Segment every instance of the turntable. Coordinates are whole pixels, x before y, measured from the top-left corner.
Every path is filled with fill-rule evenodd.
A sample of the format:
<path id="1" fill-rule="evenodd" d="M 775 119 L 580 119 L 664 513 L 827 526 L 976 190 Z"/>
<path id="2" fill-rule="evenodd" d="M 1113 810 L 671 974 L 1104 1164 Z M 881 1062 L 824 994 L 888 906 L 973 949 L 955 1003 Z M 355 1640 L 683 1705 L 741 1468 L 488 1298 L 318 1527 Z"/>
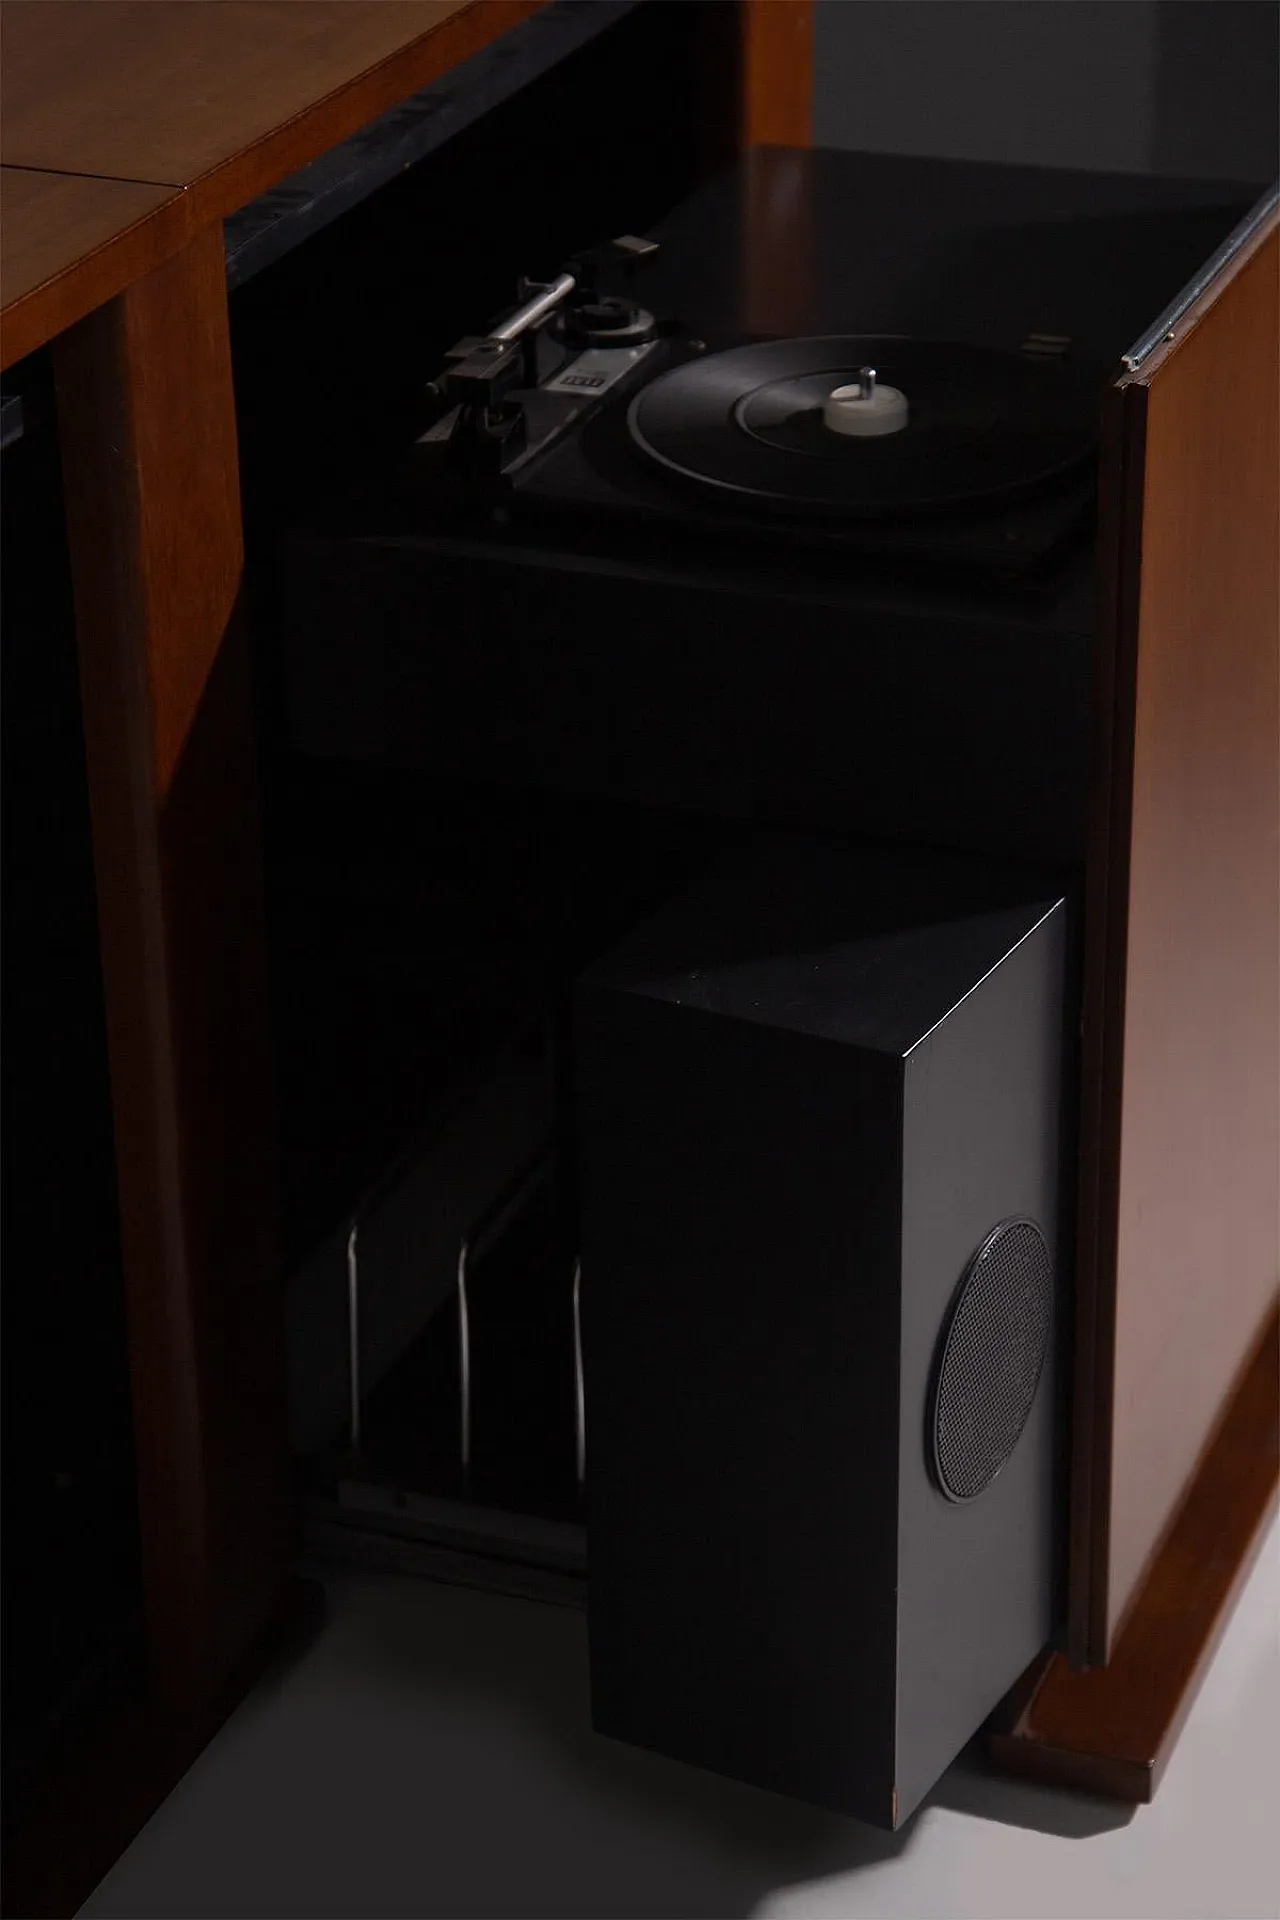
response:
<path id="1" fill-rule="evenodd" d="M 1029 575 L 1083 528 L 1092 501 L 1098 406 L 1107 370 L 1061 335 L 1033 331 L 1016 351 L 981 344 L 883 334 L 749 339 L 715 345 L 619 294 L 601 295 L 601 277 L 618 279 L 659 251 L 654 243 L 627 236 L 578 260 L 481 339 L 463 339 L 431 392 L 443 409 L 417 446 L 433 503 L 518 501 L 520 508 L 665 519 L 671 528 L 763 537 L 953 568 L 979 569 L 1006 581 Z"/>
<path id="2" fill-rule="evenodd" d="M 763 149 L 703 187 L 644 239 L 627 234 L 517 284 L 511 309 L 422 370 L 426 398 L 398 471 L 384 471 L 344 523 L 299 539 L 289 565 L 293 736 L 310 751 L 429 767 L 435 773 L 673 808 L 701 817 L 850 831 L 885 840 L 1079 861 L 1085 840 L 1099 422 L 1104 394 L 1125 352 L 1236 224 L 1243 205 L 1223 186 L 840 153 Z"/>

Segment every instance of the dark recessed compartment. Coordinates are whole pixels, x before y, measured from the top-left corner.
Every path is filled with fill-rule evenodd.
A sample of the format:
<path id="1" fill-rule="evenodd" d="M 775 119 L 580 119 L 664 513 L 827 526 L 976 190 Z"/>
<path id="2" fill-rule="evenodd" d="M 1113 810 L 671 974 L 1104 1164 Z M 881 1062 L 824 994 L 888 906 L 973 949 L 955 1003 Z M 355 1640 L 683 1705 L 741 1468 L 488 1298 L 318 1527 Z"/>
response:
<path id="1" fill-rule="evenodd" d="M 572 1172 L 564 1141 L 572 1109 L 565 1035 L 572 980 L 596 954 L 696 875 L 725 842 L 725 829 L 678 817 L 315 763 L 291 768 L 288 833 L 278 811 L 269 874 L 274 1031 L 282 1102 L 293 1434 L 312 1545 L 525 1590 L 579 1598 L 584 1567 Z"/>
<path id="2" fill-rule="evenodd" d="M 43 354 L 12 371 L 22 428 L 3 450 L 3 917 L 3 1318 L 4 1702 L 3 1785 L 6 1822 L 66 1731 L 136 1692 L 141 1682 L 141 1577 L 133 1476 L 132 1414 L 93 859 L 75 643 L 50 369 Z"/>
<path id="3" fill-rule="evenodd" d="M 515 34 L 497 63 L 459 72 L 229 228 L 230 297 L 250 594 L 257 656 L 272 1028 L 281 1123 L 293 1437 L 311 1540 L 452 1541 L 482 1511 L 495 1554 L 521 1555 L 521 1528 L 561 1527 L 533 1554 L 579 1589 L 583 1557 L 575 1427 L 571 1240 L 560 1168 L 559 1036 L 573 973 L 721 843 L 723 828 L 472 780 L 468 767 L 396 769 L 300 740 L 289 715 L 280 559 L 295 526 L 381 520 L 406 442 L 426 421 L 427 385 L 441 353 L 480 317 L 511 302 L 521 275 L 553 271 L 567 253 L 622 228 L 642 231 L 689 191 L 723 133 L 696 110 L 718 26 L 702 8 L 618 6 Z M 471 1460 L 461 1462 L 459 1259 L 469 1242 Z M 494 94 L 477 120 L 466 105 L 472 82 Z M 389 177 L 385 154 L 431 149 Z M 443 142 L 423 137 L 442 117 L 461 128 Z M 546 64 L 556 38 L 573 50 Z"/>
<path id="4" fill-rule="evenodd" d="M 1079 890 L 1085 861 L 1096 622 L 1096 418 L 1018 488 L 978 503 L 818 526 L 671 485 L 629 434 L 643 360 L 567 365 L 550 328 L 510 389 L 511 347 L 482 333 L 595 242 L 656 231 L 661 249 L 614 265 L 662 336 L 633 349 L 721 367 L 760 337 L 871 338 L 892 373 L 898 335 L 952 342 L 937 364 L 1017 363 L 1015 394 L 1050 377 L 1045 356 L 1077 355 L 1095 405 L 1124 353 L 1233 227 L 1249 198 L 1228 188 L 769 148 L 702 186 L 692 139 L 657 148 L 640 74 L 690 73 L 694 8 L 641 7 L 572 58 L 627 86 L 576 87 L 574 163 L 556 141 L 558 78 L 549 75 L 232 295 L 260 694 L 273 1014 L 285 1155 L 293 1423 L 307 1541 L 322 1551 L 557 1600 L 590 1601 L 594 1715 L 602 1731 L 894 1827 L 1060 1624 L 1063 1518 L 1057 1388 L 1071 1321 Z M 1028 1219 L 1053 1276 L 1023 1257 L 982 1290 Z M 973 434 L 1021 431 L 1001 402 Z"/>

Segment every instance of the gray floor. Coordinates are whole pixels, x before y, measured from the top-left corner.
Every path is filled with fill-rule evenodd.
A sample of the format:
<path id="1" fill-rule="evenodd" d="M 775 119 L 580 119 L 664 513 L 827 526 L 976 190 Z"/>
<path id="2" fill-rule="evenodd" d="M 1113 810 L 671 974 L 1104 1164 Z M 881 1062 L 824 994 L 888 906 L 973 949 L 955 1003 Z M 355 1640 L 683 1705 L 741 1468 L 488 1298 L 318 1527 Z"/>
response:
<path id="1" fill-rule="evenodd" d="M 954 1766 L 919 1817 L 896 1839 L 594 1738 L 588 1728 L 584 1620 L 573 1613 L 394 1578 L 328 1572 L 331 1621 L 302 1662 L 250 1698 L 81 1912 L 98 1920 L 267 1920 L 469 1916 L 695 1920 L 749 1915 L 776 1920 L 961 1920 L 1272 1920 L 1280 1911 L 1280 1801 L 1275 1753 L 1280 1713 L 1280 1541 L 1274 1531 L 1233 1618 L 1154 1806 L 1134 1814 L 989 1778 L 968 1758 Z"/>

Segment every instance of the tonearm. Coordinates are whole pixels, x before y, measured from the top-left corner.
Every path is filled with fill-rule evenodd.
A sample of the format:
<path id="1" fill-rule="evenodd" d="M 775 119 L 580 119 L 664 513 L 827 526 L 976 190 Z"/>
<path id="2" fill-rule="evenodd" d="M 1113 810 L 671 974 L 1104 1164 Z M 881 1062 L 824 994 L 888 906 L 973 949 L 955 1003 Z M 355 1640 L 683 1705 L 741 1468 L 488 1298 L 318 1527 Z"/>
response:
<path id="1" fill-rule="evenodd" d="M 453 414 L 448 436 L 449 454 L 478 479 L 498 474 L 525 450 L 525 414 L 514 395 L 538 383 L 538 339 L 549 320 L 566 351 L 597 344 L 634 345 L 653 336 L 653 317 L 629 301 L 600 294 L 599 283 L 603 274 L 627 269 L 657 251 L 656 242 L 626 235 L 575 257 L 557 277 L 548 283 L 521 282 L 521 304 L 483 336 L 464 336 L 446 355 L 446 368 L 429 387 L 429 397 L 442 406 L 441 417 Z"/>

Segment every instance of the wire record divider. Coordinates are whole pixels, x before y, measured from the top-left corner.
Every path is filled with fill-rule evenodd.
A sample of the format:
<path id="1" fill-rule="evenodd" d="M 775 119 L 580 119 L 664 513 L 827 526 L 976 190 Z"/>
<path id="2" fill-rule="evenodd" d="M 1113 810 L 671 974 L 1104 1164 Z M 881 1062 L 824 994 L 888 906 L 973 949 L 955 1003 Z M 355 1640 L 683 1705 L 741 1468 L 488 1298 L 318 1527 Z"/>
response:
<path id="1" fill-rule="evenodd" d="M 469 1226 L 458 1247 L 454 1292 L 386 1376 L 369 1390 L 362 1371 L 362 1335 L 369 1308 L 361 1251 L 368 1226 L 411 1168 L 413 1149 L 406 1151 L 360 1201 L 351 1217 L 345 1246 L 348 1398 L 346 1448 L 325 1486 L 312 1485 L 304 1497 L 304 1540 L 312 1551 L 467 1584 L 573 1604 L 585 1604 L 586 1399 L 581 1338 L 582 1271 L 557 1207 L 554 1154 L 545 1146 L 520 1168 Z"/>

